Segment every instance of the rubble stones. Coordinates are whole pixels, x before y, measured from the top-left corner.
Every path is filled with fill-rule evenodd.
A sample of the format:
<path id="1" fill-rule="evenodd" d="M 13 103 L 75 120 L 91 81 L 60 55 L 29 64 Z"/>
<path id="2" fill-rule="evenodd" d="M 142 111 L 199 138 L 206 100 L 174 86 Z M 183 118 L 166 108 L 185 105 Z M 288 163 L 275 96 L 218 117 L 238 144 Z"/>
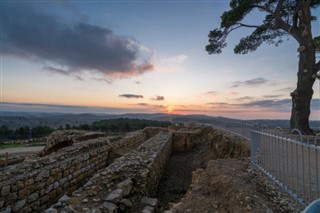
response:
<path id="1" fill-rule="evenodd" d="M 64 209 L 65 212 L 70 213 L 77 213 L 77 211 L 71 206 L 66 206 Z"/>
<path id="2" fill-rule="evenodd" d="M 154 207 L 148 206 L 146 206 L 142 211 L 141 213 L 154 213 L 155 211 Z"/>
<path id="3" fill-rule="evenodd" d="M 142 203 L 149 206 L 156 207 L 158 203 L 158 200 L 155 198 L 145 197 L 145 196 L 141 199 L 141 203 Z"/>
<path id="4" fill-rule="evenodd" d="M 114 204 L 109 202 L 104 202 L 103 205 L 104 211 L 105 209 L 107 213 L 117 213 L 117 205 Z"/>
<path id="5" fill-rule="evenodd" d="M 13 208 L 13 211 L 16 212 L 18 211 L 25 206 L 26 202 L 25 198 L 24 200 L 19 200 L 21 201 L 16 202 Z"/>
<path id="6" fill-rule="evenodd" d="M 9 194 L 10 192 L 10 185 L 6 186 L 4 186 L 1 190 L 1 196 L 4 196 Z"/>
<path id="7" fill-rule="evenodd" d="M 131 179 L 129 178 L 122 182 L 117 185 L 117 188 L 121 189 L 123 192 L 123 196 L 129 195 L 133 187 L 133 183 Z"/>
<path id="8" fill-rule="evenodd" d="M 42 179 L 46 178 L 50 176 L 49 174 L 49 170 L 43 170 L 45 171 L 41 171 L 36 178 L 36 180 L 37 182 L 42 180 Z"/>
<path id="9" fill-rule="evenodd" d="M 119 203 L 122 198 L 123 192 L 123 190 L 121 189 L 117 189 L 113 191 L 106 197 L 106 199 L 104 200 L 114 203 Z"/>
<path id="10" fill-rule="evenodd" d="M 11 213 L 11 208 L 7 208 L 3 210 L 2 211 L 1 213 Z"/>
<path id="11" fill-rule="evenodd" d="M 81 133 L 73 134 L 60 131 L 54 133 L 56 139 L 61 138 L 61 140 L 69 139 L 75 142 L 70 146 L 64 147 L 48 155 L 41 157 L 36 157 L 27 161 L 11 166 L 4 168 L 0 168 L 0 193 L 3 203 L 0 212 L 7 208 L 12 208 L 20 200 L 26 199 L 26 206 L 20 211 L 27 211 L 29 205 L 35 207 L 43 209 L 57 202 L 57 198 L 61 197 L 65 193 L 71 193 L 77 189 L 79 183 L 85 182 L 96 173 L 96 171 L 106 167 L 109 155 L 108 151 L 112 149 L 116 149 L 120 147 L 133 146 L 138 146 L 147 139 L 147 134 L 142 130 L 130 134 L 122 139 L 115 141 L 111 144 L 107 137 L 101 137 L 105 134 L 100 133 L 98 138 L 90 133 Z M 86 187 L 94 187 L 94 181 L 88 181 Z M 35 199 L 39 201 L 39 204 L 33 204 Z M 34 193 L 39 194 L 37 199 Z"/>
<path id="12" fill-rule="evenodd" d="M 27 197 L 27 202 L 30 203 L 36 201 L 38 198 L 39 197 L 37 192 L 34 193 Z"/>
<path id="13" fill-rule="evenodd" d="M 70 199 L 71 198 L 66 195 L 63 195 L 59 200 L 58 202 L 63 203 L 69 203 Z"/>
<path id="14" fill-rule="evenodd" d="M 82 190 L 77 190 L 77 193 L 73 193 L 70 202 L 72 206 L 74 201 L 77 208 L 82 209 L 87 208 L 96 209 L 99 204 L 105 201 L 105 203 L 113 203 L 118 211 L 131 208 L 134 208 L 131 197 L 141 193 L 141 194 L 148 195 L 155 194 L 158 184 L 160 180 L 162 171 L 171 155 L 172 139 L 172 133 L 166 132 L 162 132 L 142 144 L 137 148 L 117 159 L 111 164 L 94 175 L 89 181 L 94 184 Z M 82 199 L 88 199 L 89 198 L 94 202 L 83 203 Z M 100 200 L 101 196 L 105 199 Z M 100 190 L 92 190 L 95 188 Z M 127 199 L 123 197 L 129 197 Z"/>
<path id="15" fill-rule="evenodd" d="M 78 133 L 72 134 L 61 132 L 55 133 L 56 138 L 62 137 L 59 143 L 66 139 L 74 142 L 70 146 L 64 147 L 53 153 L 39 158 L 29 160 L 23 163 L 3 169 L 0 176 L 0 183 L 4 183 L 1 187 L 1 194 L 4 199 L 1 210 L 12 207 L 17 201 L 25 199 L 26 203 L 22 210 L 28 209 L 31 206 L 37 206 L 41 209 L 44 209 L 56 202 L 64 193 L 68 193 L 73 194 L 71 199 L 79 198 L 80 200 L 87 199 L 86 191 L 96 188 L 105 192 L 104 196 L 100 197 L 94 193 L 90 193 L 90 201 L 82 205 L 97 205 L 91 209 L 98 210 L 97 206 L 102 204 L 105 200 L 100 198 L 106 197 L 107 191 L 122 190 L 122 195 L 118 194 L 114 201 L 124 205 L 130 207 L 132 203 L 129 199 L 125 199 L 136 193 L 148 196 L 153 196 L 157 189 L 158 184 L 160 180 L 162 171 L 171 154 L 173 144 L 180 149 L 184 147 L 191 148 L 200 141 L 199 136 L 199 130 L 194 131 L 190 131 L 186 134 L 176 131 L 169 132 L 164 128 L 146 128 L 145 130 L 134 132 L 123 138 L 111 143 L 106 137 L 90 138 L 91 137 L 96 137 L 89 134 Z M 110 150 L 115 150 L 118 148 L 128 146 L 138 146 L 138 148 L 113 161 L 109 166 L 107 164 Z M 60 202 L 55 207 L 60 208 L 68 202 Z M 78 190 L 78 183 L 87 183 Z M 71 193 L 76 189 L 77 193 Z M 172 134 L 176 140 L 173 141 Z"/>
<path id="16" fill-rule="evenodd" d="M 133 206 L 132 202 L 128 199 L 122 199 L 120 203 L 125 205 L 126 207 L 130 208 L 134 207 Z"/>
<path id="17" fill-rule="evenodd" d="M 57 210 L 53 208 L 49 208 L 45 210 L 44 213 L 57 213 Z"/>

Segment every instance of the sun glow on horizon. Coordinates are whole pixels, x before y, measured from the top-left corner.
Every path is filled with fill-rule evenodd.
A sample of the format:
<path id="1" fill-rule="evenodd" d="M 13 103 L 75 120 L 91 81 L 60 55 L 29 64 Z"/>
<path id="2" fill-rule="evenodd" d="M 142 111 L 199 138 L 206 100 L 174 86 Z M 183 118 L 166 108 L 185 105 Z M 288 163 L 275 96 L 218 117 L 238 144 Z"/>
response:
<path id="1" fill-rule="evenodd" d="M 174 107 L 173 106 L 169 106 L 167 107 L 167 111 L 169 114 L 173 114 L 174 110 Z"/>

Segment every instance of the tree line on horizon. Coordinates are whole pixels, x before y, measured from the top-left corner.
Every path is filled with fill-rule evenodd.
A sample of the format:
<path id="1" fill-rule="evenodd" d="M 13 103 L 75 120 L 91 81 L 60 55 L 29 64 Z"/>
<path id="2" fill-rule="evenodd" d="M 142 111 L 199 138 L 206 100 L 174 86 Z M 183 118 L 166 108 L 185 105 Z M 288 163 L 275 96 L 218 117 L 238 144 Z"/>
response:
<path id="1" fill-rule="evenodd" d="M 91 124 L 81 124 L 77 126 L 71 126 L 69 123 L 64 126 L 59 126 L 58 128 L 54 128 L 47 126 L 27 127 L 29 126 L 20 127 L 15 129 L 11 129 L 5 125 L 0 126 L 0 142 L 8 140 L 25 140 L 38 138 L 42 138 L 47 136 L 51 133 L 56 130 L 69 130 L 74 129 L 78 130 L 99 131 L 109 133 L 122 133 L 139 130 L 148 127 L 167 127 L 172 124 L 167 121 L 162 121 L 150 120 L 138 119 L 121 118 L 117 119 L 108 119 L 104 120 L 96 121 Z"/>
<path id="2" fill-rule="evenodd" d="M 99 131 L 104 132 L 113 133 L 111 132 L 118 133 L 134 131 L 142 129 L 146 127 L 167 127 L 171 125 L 171 122 L 165 121 L 150 120 L 140 119 L 118 118 L 120 119 L 109 119 L 97 121 L 93 122 L 91 125 L 87 124 L 83 124 L 76 127 L 73 129 L 84 130 Z"/>

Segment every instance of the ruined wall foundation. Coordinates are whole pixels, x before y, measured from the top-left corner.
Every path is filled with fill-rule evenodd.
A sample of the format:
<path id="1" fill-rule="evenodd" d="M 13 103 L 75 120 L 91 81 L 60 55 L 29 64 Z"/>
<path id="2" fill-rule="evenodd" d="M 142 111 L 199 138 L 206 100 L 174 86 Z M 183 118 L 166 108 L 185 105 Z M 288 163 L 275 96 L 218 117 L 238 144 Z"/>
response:
<path id="1" fill-rule="evenodd" d="M 209 128 L 196 128 L 184 130 L 172 130 L 164 128 L 146 128 L 142 130 L 133 132 L 120 139 L 110 139 L 102 133 L 74 132 L 53 133 L 46 149 L 42 153 L 42 157 L 24 160 L 25 162 L 1 169 L 0 180 L 0 212 L 39 212 L 43 211 L 50 212 L 116 212 L 117 209 L 122 211 L 134 207 L 146 212 L 153 212 L 157 207 L 157 200 L 152 198 L 156 194 L 158 185 L 163 171 L 170 158 L 172 152 L 179 152 L 189 150 L 202 143 L 213 143 L 220 137 L 224 140 L 223 135 L 211 134 Z M 214 152 L 218 152 L 231 145 L 224 145 L 224 143 L 209 144 Z M 247 150 L 235 147 L 237 151 Z"/>
<path id="2" fill-rule="evenodd" d="M 142 131 L 138 131 L 118 141 L 111 143 L 107 137 L 102 137 L 98 134 L 97 138 L 84 141 L 73 138 L 72 135 L 78 138 L 92 138 L 92 135 L 67 134 L 67 137 L 61 137 L 60 141 L 55 140 L 53 144 L 64 143 L 63 138 L 68 141 L 72 141 L 72 146 L 63 147 L 57 152 L 34 159 L 26 160 L 22 163 L 14 165 L 1 169 L 0 180 L 0 210 L 3 212 L 30 212 L 41 211 L 46 209 L 60 198 L 63 194 L 70 194 L 81 186 L 99 170 L 106 167 L 108 162 L 109 152 L 120 147 L 129 146 L 137 146 L 147 139 L 146 134 Z"/>

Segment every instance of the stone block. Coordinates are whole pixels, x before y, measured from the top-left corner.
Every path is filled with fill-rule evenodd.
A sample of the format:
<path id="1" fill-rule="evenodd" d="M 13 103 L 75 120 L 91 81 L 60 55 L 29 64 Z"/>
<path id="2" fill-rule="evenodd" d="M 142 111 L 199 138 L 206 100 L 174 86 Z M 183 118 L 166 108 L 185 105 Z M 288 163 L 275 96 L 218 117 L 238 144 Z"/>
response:
<path id="1" fill-rule="evenodd" d="M 32 212 L 32 210 L 29 206 L 25 206 L 25 207 L 19 210 L 19 213 L 28 213 Z"/>
<path id="2" fill-rule="evenodd" d="M 25 186 L 28 186 L 33 184 L 34 183 L 34 179 L 32 178 L 29 179 L 25 181 Z"/>
<path id="3" fill-rule="evenodd" d="M 123 190 L 121 189 L 116 189 L 114 190 L 108 194 L 108 195 L 105 200 L 113 203 L 119 203 L 121 201 L 123 193 Z"/>
<path id="4" fill-rule="evenodd" d="M 36 188 L 38 190 L 40 190 L 45 188 L 46 182 L 40 182 L 42 183 L 37 183 Z"/>
<path id="5" fill-rule="evenodd" d="M 143 213 L 154 213 L 155 211 L 154 207 L 148 206 L 147 206 L 140 212 Z"/>
<path id="6" fill-rule="evenodd" d="M 37 175 L 36 180 L 37 182 L 45 178 L 47 178 L 51 175 L 49 175 L 49 170 L 46 170 L 42 171 Z"/>
<path id="7" fill-rule="evenodd" d="M 52 176 L 50 176 L 46 182 L 47 185 L 53 184 L 55 182 L 55 178 Z"/>
<path id="8" fill-rule="evenodd" d="M 56 209 L 52 208 L 49 208 L 45 210 L 44 213 L 57 213 L 58 211 Z"/>
<path id="9" fill-rule="evenodd" d="M 55 168 L 50 170 L 50 175 L 53 176 L 54 176 L 59 173 L 60 169 L 59 168 Z"/>
<path id="10" fill-rule="evenodd" d="M 34 192 L 36 193 L 33 193 L 26 198 L 28 199 L 26 199 L 28 203 L 30 203 L 36 201 L 38 198 L 39 197 L 38 192 Z"/>
<path id="11" fill-rule="evenodd" d="M 104 202 L 103 205 L 104 210 L 106 210 L 106 212 L 111 213 L 117 213 L 117 206 L 115 204 L 108 202 Z"/>
<path id="12" fill-rule="evenodd" d="M 33 185 L 31 185 L 29 186 L 24 188 L 19 191 L 19 198 L 25 198 L 31 194 L 35 191 L 35 189 Z"/>
<path id="13" fill-rule="evenodd" d="M 10 185 L 9 185 L 2 187 L 1 192 L 1 196 L 4 196 L 9 194 L 10 192 Z"/>
<path id="14" fill-rule="evenodd" d="M 132 190 L 133 186 L 133 183 L 131 179 L 129 178 L 122 182 L 117 185 L 117 188 L 121 189 L 123 192 L 123 196 L 126 196 L 130 194 Z"/>
<path id="15" fill-rule="evenodd" d="M 67 178 L 63 178 L 59 180 L 60 185 L 62 185 L 66 183 L 67 182 Z"/>
<path id="16" fill-rule="evenodd" d="M 47 194 L 51 192 L 53 188 L 53 184 L 49 185 L 45 190 L 46 195 Z"/>
<path id="17" fill-rule="evenodd" d="M 37 202 L 34 202 L 29 205 L 32 209 L 37 210 L 38 210 L 38 209 L 40 205 L 40 201 L 35 201 Z"/>
<path id="18" fill-rule="evenodd" d="M 24 199 L 25 200 L 20 200 L 17 202 L 15 204 L 12 210 L 15 212 L 17 212 L 21 209 L 26 205 L 26 200 Z"/>
<path id="19" fill-rule="evenodd" d="M 122 199 L 120 203 L 125 205 L 126 207 L 131 208 L 133 207 L 133 202 L 132 204 L 131 200 L 127 199 Z"/>
<path id="20" fill-rule="evenodd" d="M 60 186 L 59 182 L 55 182 L 53 185 L 54 190 L 55 189 L 59 187 Z"/>
<path id="21" fill-rule="evenodd" d="M 15 193 L 10 193 L 10 194 L 5 196 L 6 201 L 6 205 L 10 204 L 10 205 L 14 204 L 17 200 L 18 199 L 18 195 Z"/>
<path id="22" fill-rule="evenodd" d="M 77 211 L 71 206 L 69 205 L 65 207 L 64 210 L 65 212 L 72 213 L 77 213 Z"/>
<path id="23" fill-rule="evenodd" d="M 7 207 L 8 208 L 3 209 L 1 213 L 11 213 L 12 212 L 11 208 Z"/>
<path id="24" fill-rule="evenodd" d="M 19 180 L 21 181 L 16 181 L 16 185 L 18 189 L 24 188 L 25 187 L 24 182 L 24 181 Z"/>
<path id="25" fill-rule="evenodd" d="M 60 202 L 63 204 L 63 203 L 67 203 L 68 204 L 70 200 L 70 197 L 66 195 L 64 195 L 57 201 Z"/>
<path id="26" fill-rule="evenodd" d="M 149 206 L 156 207 L 158 204 L 158 200 L 156 198 L 152 198 L 144 196 L 141 200 L 141 204 L 142 203 Z"/>
<path id="27" fill-rule="evenodd" d="M 43 204 L 49 202 L 50 198 L 48 195 L 46 195 L 40 198 L 40 204 Z"/>

